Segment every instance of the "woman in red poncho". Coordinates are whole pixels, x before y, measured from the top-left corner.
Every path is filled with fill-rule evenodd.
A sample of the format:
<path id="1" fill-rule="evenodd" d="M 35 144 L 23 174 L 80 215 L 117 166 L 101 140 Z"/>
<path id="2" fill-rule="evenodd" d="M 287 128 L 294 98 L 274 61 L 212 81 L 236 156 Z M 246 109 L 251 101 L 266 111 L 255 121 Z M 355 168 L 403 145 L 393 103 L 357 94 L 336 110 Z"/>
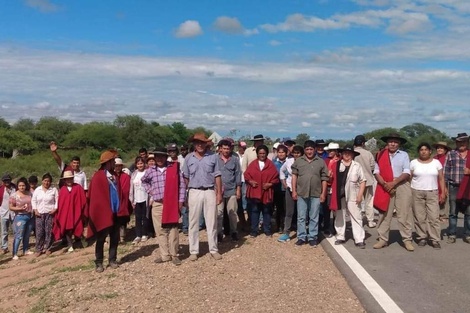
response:
<path id="1" fill-rule="evenodd" d="M 271 218 L 273 203 L 273 185 L 279 183 L 279 174 L 273 162 L 267 158 L 269 150 L 265 145 L 257 146 L 256 152 L 257 154 L 257 160 L 252 161 L 249 165 L 244 174 L 245 179 L 247 186 L 246 196 L 252 207 L 251 218 L 251 229 L 250 236 L 255 238 L 258 234 L 258 225 L 260 214 L 261 212 L 263 215 L 263 225 L 264 233 L 268 236 L 272 236 L 271 223 Z"/>
<path id="2" fill-rule="evenodd" d="M 74 173 L 71 171 L 65 171 L 62 178 L 64 181 L 64 185 L 59 189 L 57 214 L 55 215 L 53 231 L 54 238 L 59 239 L 65 236 L 68 246 L 67 252 L 74 252 L 73 246 L 72 235 L 76 238 L 81 238 L 84 229 L 82 221 L 82 217 L 87 203 L 85 192 L 81 185 L 74 183 Z"/>

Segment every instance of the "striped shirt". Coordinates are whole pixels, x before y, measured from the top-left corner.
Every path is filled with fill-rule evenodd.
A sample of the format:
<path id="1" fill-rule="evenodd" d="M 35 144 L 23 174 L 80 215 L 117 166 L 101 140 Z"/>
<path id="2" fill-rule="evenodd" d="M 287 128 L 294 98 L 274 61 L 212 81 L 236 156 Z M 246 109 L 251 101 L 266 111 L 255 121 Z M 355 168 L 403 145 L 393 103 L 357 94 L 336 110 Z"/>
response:
<path id="1" fill-rule="evenodd" d="M 452 150 L 447 154 L 444 169 L 444 175 L 446 182 L 457 184 L 460 184 L 464 174 L 464 170 L 466 162 L 466 158 L 461 158 L 457 150 Z"/>
<path id="2" fill-rule="evenodd" d="M 162 201 L 164 197 L 165 184 L 166 180 L 166 171 L 167 167 L 162 168 L 158 168 L 155 166 L 147 169 L 144 175 L 141 179 L 143 187 L 147 193 L 151 196 L 154 201 Z M 185 197 L 186 187 L 181 170 L 179 172 L 179 179 L 180 183 L 179 188 L 179 202 L 182 203 L 185 201 Z M 167 165 L 172 167 L 174 163 L 168 161 Z"/>

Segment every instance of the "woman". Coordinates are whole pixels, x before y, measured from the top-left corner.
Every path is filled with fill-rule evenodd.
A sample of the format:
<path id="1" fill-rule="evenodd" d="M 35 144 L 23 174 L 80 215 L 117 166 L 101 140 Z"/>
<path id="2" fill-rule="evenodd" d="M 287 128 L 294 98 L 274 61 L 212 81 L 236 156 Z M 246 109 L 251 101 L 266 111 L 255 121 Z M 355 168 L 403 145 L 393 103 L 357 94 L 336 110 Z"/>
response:
<path id="1" fill-rule="evenodd" d="M 135 213 L 135 228 L 136 236 L 132 243 L 135 244 L 139 243 L 141 241 L 146 241 L 148 238 L 148 229 L 149 221 L 146 215 L 147 211 L 148 195 L 142 185 L 141 179 L 144 175 L 146 171 L 144 159 L 140 157 L 137 157 L 134 162 L 136 169 L 132 174 L 131 179 L 130 191 L 129 198 Z"/>
<path id="2" fill-rule="evenodd" d="M 346 219 L 346 215 L 350 214 L 353 236 L 356 246 L 361 249 L 365 249 L 365 232 L 363 226 L 361 211 L 360 205 L 363 199 L 366 181 L 361 165 L 353 160 L 355 156 L 359 155 L 352 146 L 345 146 L 344 148 L 337 151 L 341 153 L 341 159 L 333 164 L 332 171 L 332 192 L 331 196 L 330 209 L 336 211 L 336 216 L 334 224 L 336 232 L 336 238 L 335 245 L 345 244 Z"/>
<path id="3" fill-rule="evenodd" d="M 410 162 L 412 198 L 412 204 L 415 221 L 415 226 L 419 248 L 426 246 L 428 238 L 431 242 L 433 248 L 440 249 L 440 230 L 439 210 L 440 212 L 439 203 L 444 203 L 446 192 L 447 194 L 443 172 L 443 166 L 438 160 L 431 157 L 431 146 L 427 143 L 420 143 L 417 149 L 419 157 Z M 438 193 L 438 186 L 440 186 L 442 193 Z"/>
<path id="4" fill-rule="evenodd" d="M 52 237 L 53 219 L 58 207 L 58 192 L 56 188 L 51 186 L 52 182 L 52 177 L 48 172 L 42 176 L 42 182 L 41 187 L 35 189 L 31 202 L 35 218 L 36 251 L 35 256 L 38 257 L 43 253 L 47 255 L 51 254 L 51 247 L 53 242 Z"/>
<path id="5" fill-rule="evenodd" d="M 278 242 L 285 242 L 290 241 L 290 233 L 292 226 L 292 220 L 296 220 L 294 216 L 296 208 L 296 200 L 292 200 L 292 165 L 296 159 L 303 155 L 304 151 L 302 146 L 297 145 L 292 148 L 292 157 L 287 159 L 280 169 L 280 179 L 283 186 L 285 190 L 285 208 L 286 208 L 284 224 L 284 229 L 283 234 L 279 237 Z"/>
<path id="6" fill-rule="evenodd" d="M 31 229 L 31 215 L 32 211 L 31 200 L 31 194 L 29 190 L 29 183 L 25 177 L 21 177 L 17 183 L 17 191 L 10 196 L 9 205 L 9 209 L 16 214 L 13 221 L 13 230 L 14 234 L 13 247 L 13 260 L 18 260 L 18 252 L 21 241 L 23 243 L 23 255 L 29 255 L 34 253 L 32 251 L 28 251 L 29 245 L 29 240 Z"/>
<path id="7" fill-rule="evenodd" d="M 124 166 L 123 162 L 121 158 L 115 158 L 115 166 L 114 170 L 118 183 L 119 204 L 120 208 L 119 210 L 123 212 L 127 212 L 129 214 L 126 216 L 120 217 L 120 224 L 121 222 L 120 231 L 120 243 L 124 243 L 126 235 L 127 229 L 127 225 L 130 221 L 130 215 L 132 214 L 132 210 L 131 201 L 129 200 L 130 196 L 131 181 L 131 177 L 123 171 Z"/>
<path id="8" fill-rule="evenodd" d="M 86 195 L 82 186 L 74 182 L 74 175 L 73 171 L 65 171 L 61 179 L 65 182 L 60 189 L 58 195 L 58 211 L 55 217 L 55 221 L 53 230 L 54 236 L 57 240 L 65 236 L 67 243 L 67 247 L 66 249 L 69 253 L 74 251 L 72 237 L 81 238 L 84 228 L 82 218 L 86 205 Z"/>
<path id="9" fill-rule="evenodd" d="M 446 142 L 442 141 L 441 141 L 431 146 L 436 149 L 436 154 L 433 159 L 437 159 L 442 165 L 444 167 L 447 155 L 448 152 L 452 150 L 447 144 Z M 440 212 L 439 217 L 440 221 L 445 223 L 448 219 L 449 205 L 449 200 L 446 194 L 444 194 L 446 198 L 445 198 L 444 202 L 440 203 Z M 443 193 L 439 185 L 439 195 L 441 196 Z"/>
<path id="10" fill-rule="evenodd" d="M 285 209 L 285 189 L 284 184 L 278 183 L 274 185 L 274 205 L 276 209 L 276 214 L 275 218 L 279 233 L 283 233 L 285 214 L 286 214 Z M 277 145 L 277 155 L 273 158 L 273 162 L 279 174 L 282 166 L 286 163 L 288 152 L 288 148 L 283 145 Z"/>
<path id="11" fill-rule="evenodd" d="M 250 163 L 244 174 L 245 180 L 247 184 L 247 198 L 250 203 L 252 208 L 251 219 L 251 229 L 250 236 L 255 238 L 258 234 L 258 225 L 260 214 L 262 211 L 264 221 L 263 225 L 265 236 L 272 236 L 271 225 L 271 218 L 274 192 L 273 189 L 274 184 L 279 183 L 279 175 L 275 166 L 267 157 L 269 150 L 265 145 L 261 145 L 256 148 L 257 159 Z"/>

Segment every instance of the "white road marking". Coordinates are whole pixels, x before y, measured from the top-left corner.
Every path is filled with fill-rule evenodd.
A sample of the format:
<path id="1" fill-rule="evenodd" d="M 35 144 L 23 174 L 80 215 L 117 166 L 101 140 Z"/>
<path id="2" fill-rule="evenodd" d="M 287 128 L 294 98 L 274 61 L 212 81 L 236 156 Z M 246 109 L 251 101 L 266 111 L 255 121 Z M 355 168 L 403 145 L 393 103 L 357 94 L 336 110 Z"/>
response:
<path id="1" fill-rule="evenodd" d="M 385 312 L 390 313 L 404 313 L 400 308 L 383 289 L 371 276 L 360 264 L 343 245 L 334 245 L 335 240 L 333 236 L 332 238 L 326 238 L 330 244 L 341 257 L 357 277 L 363 284 L 379 304 L 383 308 Z"/>

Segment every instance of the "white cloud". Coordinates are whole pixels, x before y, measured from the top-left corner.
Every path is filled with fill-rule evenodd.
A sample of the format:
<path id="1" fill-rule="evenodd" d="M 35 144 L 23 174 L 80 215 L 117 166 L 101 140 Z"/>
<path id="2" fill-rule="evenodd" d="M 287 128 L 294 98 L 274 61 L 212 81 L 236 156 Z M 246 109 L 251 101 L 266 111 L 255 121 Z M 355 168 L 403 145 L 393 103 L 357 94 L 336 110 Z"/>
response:
<path id="1" fill-rule="evenodd" d="M 305 121 L 301 123 L 301 126 L 304 127 L 310 127 L 312 124 L 308 122 L 305 122 Z"/>
<path id="2" fill-rule="evenodd" d="M 59 7 L 48 0 L 25 0 L 25 4 L 28 6 L 37 10 L 44 13 L 50 13 L 55 12 L 59 10 Z"/>
<path id="3" fill-rule="evenodd" d="M 35 108 L 40 109 L 47 109 L 51 107 L 51 104 L 49 102 L 45 101 L 41 102 L 40 102 L 34 105 Z"/>
<path id="4" fill-rule="evenodd" d="M 244 28 L 238 19 L 234 17 L 220 16 L 215 20 L 214 24 L 214 28 L 219 31 L 231 34 L 240 34 L 244 32 Z"/>
<path id="5" fill-rule="evenodd" d="M 203 34 L 203 30 L 198 21 L 192 20 L 188 20 L 184 22 L 178 27 L 178 28 L 175 33 L 176 38 L 190 38 L 199 36 Z"/>
<path id="6" fill-rule="evenodd" d="M 277 46 L 282 45 L 282 42 L 281 42 L 277 40 L 271 40 L 270 42 L 269 40 L 269 45 L 273 46 Z"/>

